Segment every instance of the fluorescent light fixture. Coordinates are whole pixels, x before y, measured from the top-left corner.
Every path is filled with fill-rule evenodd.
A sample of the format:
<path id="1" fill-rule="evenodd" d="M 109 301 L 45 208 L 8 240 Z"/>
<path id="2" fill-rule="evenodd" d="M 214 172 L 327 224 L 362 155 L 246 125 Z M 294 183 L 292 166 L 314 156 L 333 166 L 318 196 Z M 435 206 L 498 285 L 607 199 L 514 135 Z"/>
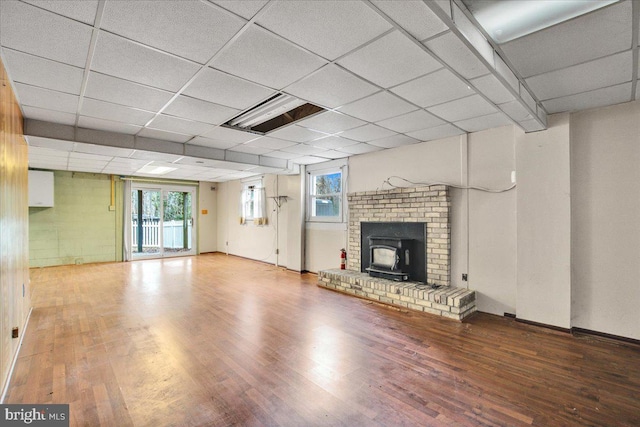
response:
<path id="1" fill-rule="evenodd" d="M 164 175 L 170 172 L 177 170 L 178 168 L 173 167 L 153 165 L 153 161 L 140 169 L 136 173 L 156 175 Z"/>
<path id="2" fill-rule="evenodd" d="M 265 102 L 250 110 L 245 112 L 231 120 L 228 124 L 231 126 L 235 126 L 243 128 L 250 128 L 255 125 L 263 123 L 273 118 L 305 104 L 306 102 L 297 98 L 284 94 L 278 94 Z"/>
<path id="3" fill-rule="evenodd" d="M 464 3 L 487 33 L 496 43 L 504 43 L 535 32 L 617 2 L 620 0 L 483 0 L 463 0 Z"/>

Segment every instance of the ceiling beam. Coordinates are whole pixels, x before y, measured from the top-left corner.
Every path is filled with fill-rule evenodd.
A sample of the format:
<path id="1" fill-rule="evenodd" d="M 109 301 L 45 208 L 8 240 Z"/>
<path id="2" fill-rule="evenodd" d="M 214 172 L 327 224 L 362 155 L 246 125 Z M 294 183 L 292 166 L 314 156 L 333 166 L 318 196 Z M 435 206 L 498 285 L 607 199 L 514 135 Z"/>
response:
<path id="1" fill-rule="evenodd" d="M 30 136 L 65 141 L 119 148 L 123 148 L 191 157 L 208 160 L 213 160 L 269 168 L 279 169 L 286 173 L 295 172 L 296 166 L 291 162 L 283 159 L 200 146 L 113 132 L 80 128 L 73 126 L 47 122 L 31 119 L 24 119 L 24 134 L 26 138 Z"/>
<path id="2" fill-rule="evenodd" d="M 423 0 L 425 4 L 450 30 L 470 51 L 479 60 L 486 66 L 492 75 L 496 77 L 503 87 L 509 91 L 519 105 L 530 114 L 525 120 L 518 116 L 510 116 L 511 111 L 502 110 L 527 132 L 543 130 L 547 128 L 547 114 L 540 102 L 529 89 L 524 80 L 511 67 L 503 58 L 499 51 L 465 6 L 454 0 L 443 0 L 435 2 Z"/>

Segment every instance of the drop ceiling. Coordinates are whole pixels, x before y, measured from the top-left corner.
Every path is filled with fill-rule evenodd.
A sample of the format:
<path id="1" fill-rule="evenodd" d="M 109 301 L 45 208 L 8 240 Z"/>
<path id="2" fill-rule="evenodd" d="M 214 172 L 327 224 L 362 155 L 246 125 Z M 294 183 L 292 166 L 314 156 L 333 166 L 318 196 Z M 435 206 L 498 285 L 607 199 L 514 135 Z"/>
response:
<path id="1" fill-rule="evenodd" d="M 297 165 L 316 163 L 511 124 L 530 132 L 545 129 L 547 114 L 605 106 L 635 100 L 638 95 L 638 26 L 640 6 L 629 0 L 616 2 L 503 43 L 495 42 L 474 16 L 498 1 L 457 1 L 231 1 L 1 0 L 0 5 L 0 54 L 24 115 L 31 168 L 146 176 L 144 166 L 171 168 L 164 178 L 210 181 L 225 181 L 265 173 L 297 173 Z M 287 94 L 327 110 L 264 135 L 227 128 L 220 125 L 278 93 Z M 532 0 L 507 2 L 516 6 Z"/>

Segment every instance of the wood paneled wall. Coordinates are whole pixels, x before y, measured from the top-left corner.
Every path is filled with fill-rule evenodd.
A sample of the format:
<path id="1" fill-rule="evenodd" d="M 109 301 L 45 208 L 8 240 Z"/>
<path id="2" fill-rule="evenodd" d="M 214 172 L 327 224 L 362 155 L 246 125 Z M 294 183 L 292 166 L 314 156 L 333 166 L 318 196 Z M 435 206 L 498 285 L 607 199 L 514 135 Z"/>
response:
<path id="1" fill-rule="evenodd" d="M 20 340 L 12 337 L 12 329 L 18 326 L 20 337 L 23 332 L 31 304 L 30 299 L 28 245 L 28 150 L 23 134 L 23 125 L 22 116 L 2 62 L 0 62 L 0 242 L 0 380 L 5 390 L 12 361 L 17 352 Z"/>

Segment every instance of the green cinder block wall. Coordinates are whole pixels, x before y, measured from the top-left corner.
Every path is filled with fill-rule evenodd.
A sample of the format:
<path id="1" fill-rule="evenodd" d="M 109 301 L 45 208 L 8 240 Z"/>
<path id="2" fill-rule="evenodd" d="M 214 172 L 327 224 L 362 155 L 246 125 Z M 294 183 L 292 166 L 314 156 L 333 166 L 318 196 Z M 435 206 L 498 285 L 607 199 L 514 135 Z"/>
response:
<path id="1" fill-rule="evenodd" d="M 122 253 L 122 186 L 120 182 L 116 183 L 115 210 L 110 210 L 111 198 L 111 180 L 109 175 L 60 171 L 55 171 L 54 176 L 54 208 L 29 208 L 29 245 L 30 267 L 35 267 L 100 262 L 121 261 Z"/>

